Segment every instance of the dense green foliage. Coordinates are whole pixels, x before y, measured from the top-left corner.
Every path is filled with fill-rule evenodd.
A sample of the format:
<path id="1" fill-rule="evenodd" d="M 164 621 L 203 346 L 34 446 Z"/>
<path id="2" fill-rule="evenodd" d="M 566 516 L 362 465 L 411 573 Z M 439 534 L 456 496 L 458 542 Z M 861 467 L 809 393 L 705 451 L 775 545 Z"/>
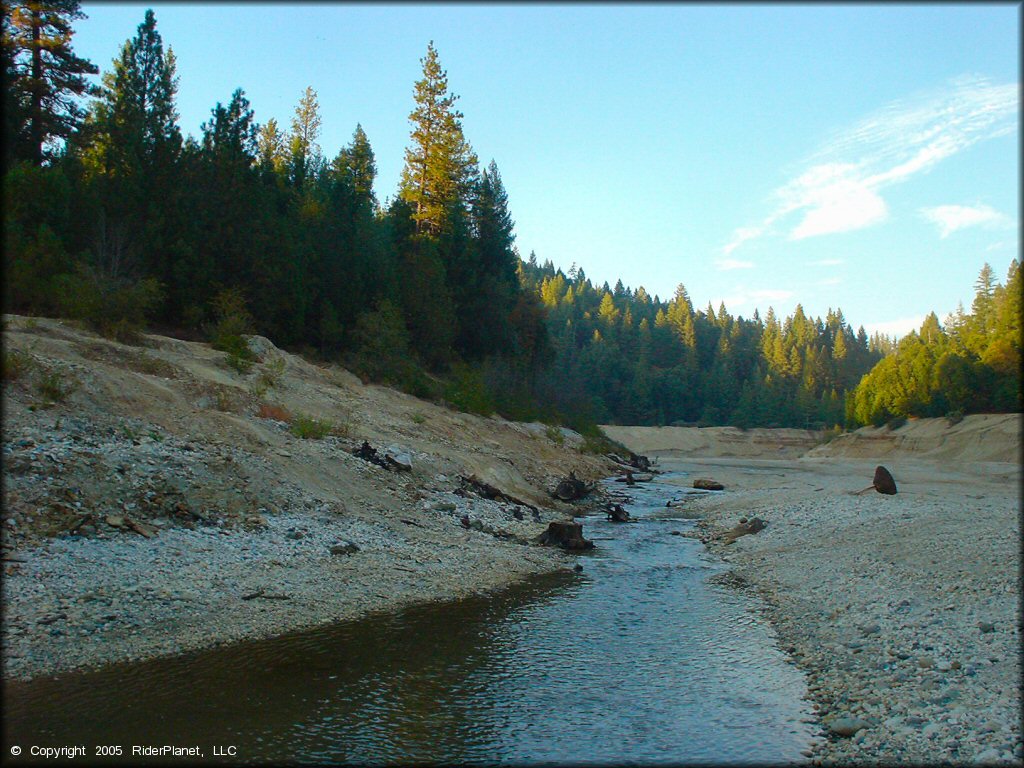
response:
<path id="1" fill-rule="evenodd" d="M 997 283 L 989 264 L 984 266 L 976 284 L 976 294 L 969 315 L 961 308 L 948 318 L 944 329 L 933 312 L 927 317 L 919 330 L 901 339 L 895 349 L 864 377 L 847 402 L 847 425 L 882 424 L 899 417 L 952 415 L 953 419 L 967 412 L 999 412 L 1020 411 L 1022 407 L 1020 383 L 1021 345 L 1021 274 L 1018 261 L 1011 262 L 1005 286 Z"/>
<path id="2" fill-rule="evenodd" d="M 508 198 L 496 163 L 479 167 L 433 43 L 422 60 L 423 76 L 414 86 L 410 141 L 397 194 L 382 206 L 375 193 L 376 158 L 361 125 L 331 161 L 322 155 L 318 93 L 305 88 L 291 118 L 258 123 L 242 88 L 214 107 L 198 138 L 182 136 L 175 105 L 178 84 L 173 50 L 165 47 L 150 10 L 95 89 L 82 78 L 96 69 L 70 52 L 71 22 L 80 17 L 77 0 L 2 1 L 5 102 L 5 303 L 10 311 L 76 318 L 103 333 L 129 341 L 143 324 L 210 340 L 241 373 L 253 367 L 244 333 L 259 333 L 288 349 L 349 365 L 367 379 L 391 383 L 419 396 L 443 399 L 465 410 L 566 423 L 601 445 L 594 422 L 819 426 L 867 422 L 907 414 L 1019 407 L 1019 276 L 1014 271 L 1004 289 L 987 276 L 971 313 L 894 345 L 887 339 L 853 331 L 839 310 L 812 320 L 799 305 L 791 317 L 732 317 L 724 306 L 695 310 L 682 284 L 667 302 L 621 285 L 595 287 L 582 272 L 519 259 Z M 24 29 L 31 18 L 45 19 L 53 42 L 42 59 L 48 91 L 40 87 Z M 914 380 L 908 393 L 893 394 L 896 381 Z M 918 360 L 911 378 L 902 371 L 906 360 Z M 74 100 L 94 94 L 87 113 Z"/>
<path id="3" fill-rule="evenodd" d="M 855 334 L 840 311 L 829 312 L 825 320 L 808 318 L 799 304 L 792 316 L 780 321 L 770 309 L 764 319 L 732 317 L 723 305 L 695 311 L 682 284 L 668 302 L 649 295 L 642 287 L 633 291 L 621 285 L 595 287 L 581 270 L 571 269 L 568 277 L 549 263 L 539 266 L 533 256 L 520 267 L 523 283 L 539 295 L 546 309 L 555 355 L 554 364 L 545 377 L 550 398 L 557 403 L 590 402 L 595 420 L 639 424 L 712 424 L 796 426 L 830 426 L 844 422 L 844 394 L 883 355 L 862 329 Z"/>

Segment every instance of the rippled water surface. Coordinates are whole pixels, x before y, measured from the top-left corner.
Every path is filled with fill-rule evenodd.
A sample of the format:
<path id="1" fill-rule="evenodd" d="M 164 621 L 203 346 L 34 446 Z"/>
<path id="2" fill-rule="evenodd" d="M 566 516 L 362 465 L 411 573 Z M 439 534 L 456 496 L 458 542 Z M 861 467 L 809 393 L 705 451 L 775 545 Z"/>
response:
<path id="1" fill-rule="evenodd" d="M 595 553 L 579 557 L 585 571 L 540 577 L 492 597 L 424 607 L 283 638 L 4 688 L 6 742 L 26 744 L 108 744 L 133 745 L 200 745 L 209 760 L 215 746 L 235 746 L 237 759 L 246 762 L 556 762 L 663 763 L 798 761 L 811 736 L 803 677 L 784 659 L 751 599 L 707 581 L 723 568 L 694 540 L 670 534 L 692 528 L 690 521 L 667 518 L 666 499 L 680 490 L 656 483 L 630 491 L 635 502 L 626 506 L 640 522 L 616 525 L 597 515 L 583 519 L 585 535 L 597 541 Z"/>

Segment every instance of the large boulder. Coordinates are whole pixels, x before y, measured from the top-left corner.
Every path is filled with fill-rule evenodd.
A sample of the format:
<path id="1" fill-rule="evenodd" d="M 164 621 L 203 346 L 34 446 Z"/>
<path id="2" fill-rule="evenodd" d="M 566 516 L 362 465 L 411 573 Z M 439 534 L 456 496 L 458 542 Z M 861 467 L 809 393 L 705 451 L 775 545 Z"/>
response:
<path id="1" fill-rule="evenodd" d="M 876 467 L 873 480 L 873 487 L 880 493 L 888 495 L 893 495 L 897 494 L 897 489 L 895 481 L 890 472 L 883 466 L 880 465 Z"/>

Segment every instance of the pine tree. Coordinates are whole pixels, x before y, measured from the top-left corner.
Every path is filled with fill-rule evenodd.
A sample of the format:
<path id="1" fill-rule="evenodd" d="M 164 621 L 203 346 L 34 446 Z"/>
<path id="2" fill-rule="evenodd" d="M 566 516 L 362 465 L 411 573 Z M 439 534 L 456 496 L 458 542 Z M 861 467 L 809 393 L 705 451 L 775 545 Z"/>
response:
<path id="1" fill-rule="evenodd" d="M 3 1 L 3 41 L 6 89 L 11 88 L 5 107 L 15 110 L 6 120 L 24 120 L 24 126 L 10 126 L 5 140 L 14 140 L 14 152 L 20 148 L 35 165 L 41 165 L 55 141 L 68 138 L 80 127 L 84 113 L 77 101 L 79 97 L 96 94 L 98 89 L 84 76 L 98 73 L 98 67 L 74 53 L 71 46 L 72 22 L 85 18 L 78 0 L 30 0 L 10 3 Z"/>
<path id="2" fill-rule="evenodd" d="M 445 226 L 450 208 L 465 201 L 474 180 L 477 159 L 462 133 L 462 113 L 454 108 L 458 96 L 449 93 L 447 73 L 441 68 L 432 40 L 422 61 L 423 78 L 415 83 L 415 108 L 409 117 L 413 127 L 411 134 L 412 145 L 407 148 L 400 186 L 400 196 L 412 205 L 417 231 L 436 238 Z"/>
<path id="3" fill-rule="evenodd" d="M 317 142 L 320 133 L 321 121 L 316 91 L 311 87 L 307 87 L 297 106 L 292 120 L 289 145 L 291 180 L 297 188 L 302 189 L 307 178 L 316 167 L 320 157 L 320 148 Z"/>
<path id="4" fill-rule="evenodd" d="M 136 185 L 152 188 L 155 181 L 153 174 L 170 172 L 180 153 L 182 143 L 174 101 L 177 89 L 176 65 L 172 49 L 164 55 L 162 38 L 156 28 L 156 20 L 152 10 L 147 10 L 143 23 L 139 25 L 135 37 L 125 42 L 111 72 L 104 73 L 102 93 L 87 122 L 92 142 L 87 151 L 89 165 L 95 172 L 122 179 L 134 178 Z"/>
<path id="5" fill-rule="evenodd" d="M 276 119 L 272 118 L 257 130 L 257 149 L 260 167 L 263 174 L 268 177 L 275 175 L 281 177 L 285 176 L 287 165 L 287 155 L 285 147 L 285 138 L 278 126 Z"/>
<path id="6" fill-rule="evenodd" d="M 376 206 L 376 198 L 373 190 L 373 186 L 377 171 L 374 154 L 367 137 L 361 125 L 357 124 L 351 143 L 340 151 L 332 164 L 332 169 L 336 175 L 345 179 L 350 184 L 357 198 L 370 204 L 371 208 Z"/>
<path id="7" fill-rule="evenodd" d="M 211 121 L 202 124 L 201 129 L 203 133 L 203 148 L 222 163 L 235 165 L 247 169 L 255 162 L 258 145 L 257 140 L 258 128 L 253 120 L 254 114 L 243 90 L 239 88 L 233 94 L 227 108 L 218 103 L 212 111 Z"/>

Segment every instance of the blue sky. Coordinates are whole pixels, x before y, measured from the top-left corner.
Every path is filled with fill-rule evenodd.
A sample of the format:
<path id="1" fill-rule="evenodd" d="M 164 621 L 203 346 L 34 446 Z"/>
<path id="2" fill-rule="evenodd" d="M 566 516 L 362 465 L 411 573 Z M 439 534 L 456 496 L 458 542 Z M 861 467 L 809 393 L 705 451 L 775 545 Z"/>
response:
<path id="1" fill-rule="evenodd" d="M 756 307 L 790 315 L 798 301 L 812 317 L 838 306 L 853 326 L 902 335 L 934 309 L 942 319 L 961 301 L 969 308 L 976 276 L 986 261 L 1002 280 L 1019 247 L 1020 6 L 1012 4 L 926 5 L 553 5 L 213 4 L 153 3 L 161 35 L 177 56 L 181 128 L 195 135 L 215 104 L 243 87 L 261 123 L 273 117 L 286 127 L 305 87 L 317 90 L 322 116 L 321 148 L 332 158 L 361 122 L 377 155 L 379 199 L 394 195 L 408 141 L 412 91 L 428 41 L 433 40 L 464 115 L 464 132 L 484 163 L 496 160 L 508 190 L 519 250 L 567 269 L 575 262 L 598 284 L 617 280 L 667 298 L 682 281 L 697 307 L 724 302 L 731 313 L 750 316 Z M 142 19 L 146 4 L 84 3 L 73 46 L 105 71 Z"/>

